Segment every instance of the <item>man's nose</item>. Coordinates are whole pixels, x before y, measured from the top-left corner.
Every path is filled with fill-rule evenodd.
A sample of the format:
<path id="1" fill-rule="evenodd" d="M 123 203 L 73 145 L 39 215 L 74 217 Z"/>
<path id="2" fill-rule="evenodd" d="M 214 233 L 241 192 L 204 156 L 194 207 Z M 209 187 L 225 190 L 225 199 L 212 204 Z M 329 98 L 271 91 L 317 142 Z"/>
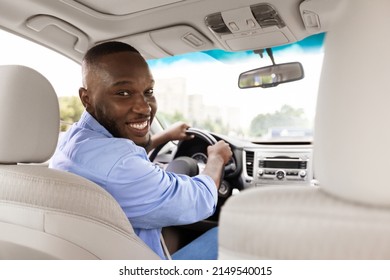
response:
<path id="1" fill-rule="evenodd" d="M 142 94 L 137 94 L 135 99 L 134 102 L 133 110 L 137 113 L 148 114 L 151 112 L 151 108 L 149 103 L 145 96 Z"/>

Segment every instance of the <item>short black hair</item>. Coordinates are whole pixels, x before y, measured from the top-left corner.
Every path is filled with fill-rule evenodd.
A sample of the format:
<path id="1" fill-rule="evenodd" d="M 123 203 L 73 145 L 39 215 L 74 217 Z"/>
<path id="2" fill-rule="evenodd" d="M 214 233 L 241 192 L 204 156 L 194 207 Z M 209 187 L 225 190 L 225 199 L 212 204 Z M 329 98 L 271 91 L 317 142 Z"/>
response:
<path id="1" fill-rule="evenodd" d="M 124 52 L 131 52 L 140 54 L 139 51 L 130 45 L 126 43 L 117 41 L 110 41 L 102 43 L 101 43 L 94 46 L 88 50 L 83 59 L 84 62 L 88 64 L 92 64 L 98 60 L 103 56 L 115 53 Z"/>
<path id="2" fill-rule="evenodd" d="M 109 41 L 102 43 L 98 44 L 89 49 L 84 56 L 82 63 L 82 78 L 83 86 L 86 86 L 86 78 L 88 71 L 97 67 L 101 58 L 107 55 L 116 53 L 125 52 L 140 54 L 141 55 L 139 51 L 130 45 L 126 43 L 117 41 Z"/>

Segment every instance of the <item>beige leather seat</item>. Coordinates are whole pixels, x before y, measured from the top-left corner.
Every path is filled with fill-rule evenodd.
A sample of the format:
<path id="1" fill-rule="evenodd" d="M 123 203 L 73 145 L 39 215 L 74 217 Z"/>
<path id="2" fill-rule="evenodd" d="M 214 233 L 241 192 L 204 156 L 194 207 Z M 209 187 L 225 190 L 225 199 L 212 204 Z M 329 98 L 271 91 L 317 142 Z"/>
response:
<path id="1" fill-rule="evenodd" d="M 59 112 L 57 96 L 49 82 L 40 74 L 34 70 L 23 66 L 9 65 L 0 67 L 0 259 L 159 259 L 135 234 L 128 220 L 115 200 L 104 190 L 90 181 L 72 174 L 47 168 L 45 165 L 33 164 L 47 161 L 51 156 L 56 146 L 59 132 Z"/>
<path id="2" fill-rule="evenodd" d="M 222 210 L 220 221 L 220 232 L 219 258 L 224 259 L 390 259 L 390 185 L 388 176 L 390 167 L 390 131 L 388 124 L 390 117 L 390 89 L 389 76 L 390 53 L 388 49 L 390 42 L 389 32 L 390 28 L 390 2 L 377 0 L 371 1 L 361 1 L 349 0 L 334 20 L 337 24 L 330 29 L 326 37 L 325 56 L 317 104 L 314 145 L 314 173 L 319 182 L 319 187 L 293 186 L 275 187 L 271 186 L 247 190 L 227 201 Z"/>

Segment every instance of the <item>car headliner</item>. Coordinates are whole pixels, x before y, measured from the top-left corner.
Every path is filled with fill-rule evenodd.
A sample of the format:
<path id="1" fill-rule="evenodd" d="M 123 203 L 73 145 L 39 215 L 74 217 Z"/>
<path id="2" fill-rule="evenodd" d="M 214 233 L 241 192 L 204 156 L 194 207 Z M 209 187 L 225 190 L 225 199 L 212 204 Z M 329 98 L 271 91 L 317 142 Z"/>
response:
<path id="1" fill-rule="evenodd" d="M 127 42 L 134 46 L 148 59 L 158 58 L 185 53 L 218 49 L 229 51 L 243 51 L 289 44 L 300 40 L 313 34 L 324 32 L 328 29 L 328 24 L 332 19 L 329 10 L 337 8 L 337 1 L 267 0 L 268 4 L 273 7 L 285 23 L 284 27 L 259 28 L 252 32 L 242 31 L 234 33 L 231 37 L 225 37 L 215 33 L 206 25 L 205 18 L 214 13 L 222 13 L 225 21 L 230 17 L 228 22 L 240 25 L 245 18 L 242 14 L 249 13 L 250 18 L 251 6 L 262 3 L 254 0 L 228 1 L 224 0 L 174 0 L 128 1 L 123 0 L 109 1 L 73 0 L 55 0 L 51 1 L 39 0 L 34 1 L 26 0 L 2 0 L 0 4 L 0 28 L 37 42 L 61 53 L 79 63 L 86 49 L 97 43 L 109 40 L 119 40 Z M 314 27 L 307 24 L 306 20 L 308 16 L 318 20 L 318 26 Z"/>

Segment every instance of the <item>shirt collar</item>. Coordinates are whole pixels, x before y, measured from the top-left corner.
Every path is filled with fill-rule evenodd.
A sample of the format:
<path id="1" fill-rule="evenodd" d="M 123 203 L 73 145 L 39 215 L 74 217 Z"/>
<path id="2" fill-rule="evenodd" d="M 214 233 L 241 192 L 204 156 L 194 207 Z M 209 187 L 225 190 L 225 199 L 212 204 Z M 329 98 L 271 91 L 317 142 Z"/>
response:
<path id="1" fill-rule="evenodd" d="M 103 134 L 104 135 L 108 137 L 113 138 L 113 135 L 103 126 L 89 113 L 86 111 L 84 111 L 81 116 L 79 122 L 82 126 L 88 127 L 92 130 Z"/>

